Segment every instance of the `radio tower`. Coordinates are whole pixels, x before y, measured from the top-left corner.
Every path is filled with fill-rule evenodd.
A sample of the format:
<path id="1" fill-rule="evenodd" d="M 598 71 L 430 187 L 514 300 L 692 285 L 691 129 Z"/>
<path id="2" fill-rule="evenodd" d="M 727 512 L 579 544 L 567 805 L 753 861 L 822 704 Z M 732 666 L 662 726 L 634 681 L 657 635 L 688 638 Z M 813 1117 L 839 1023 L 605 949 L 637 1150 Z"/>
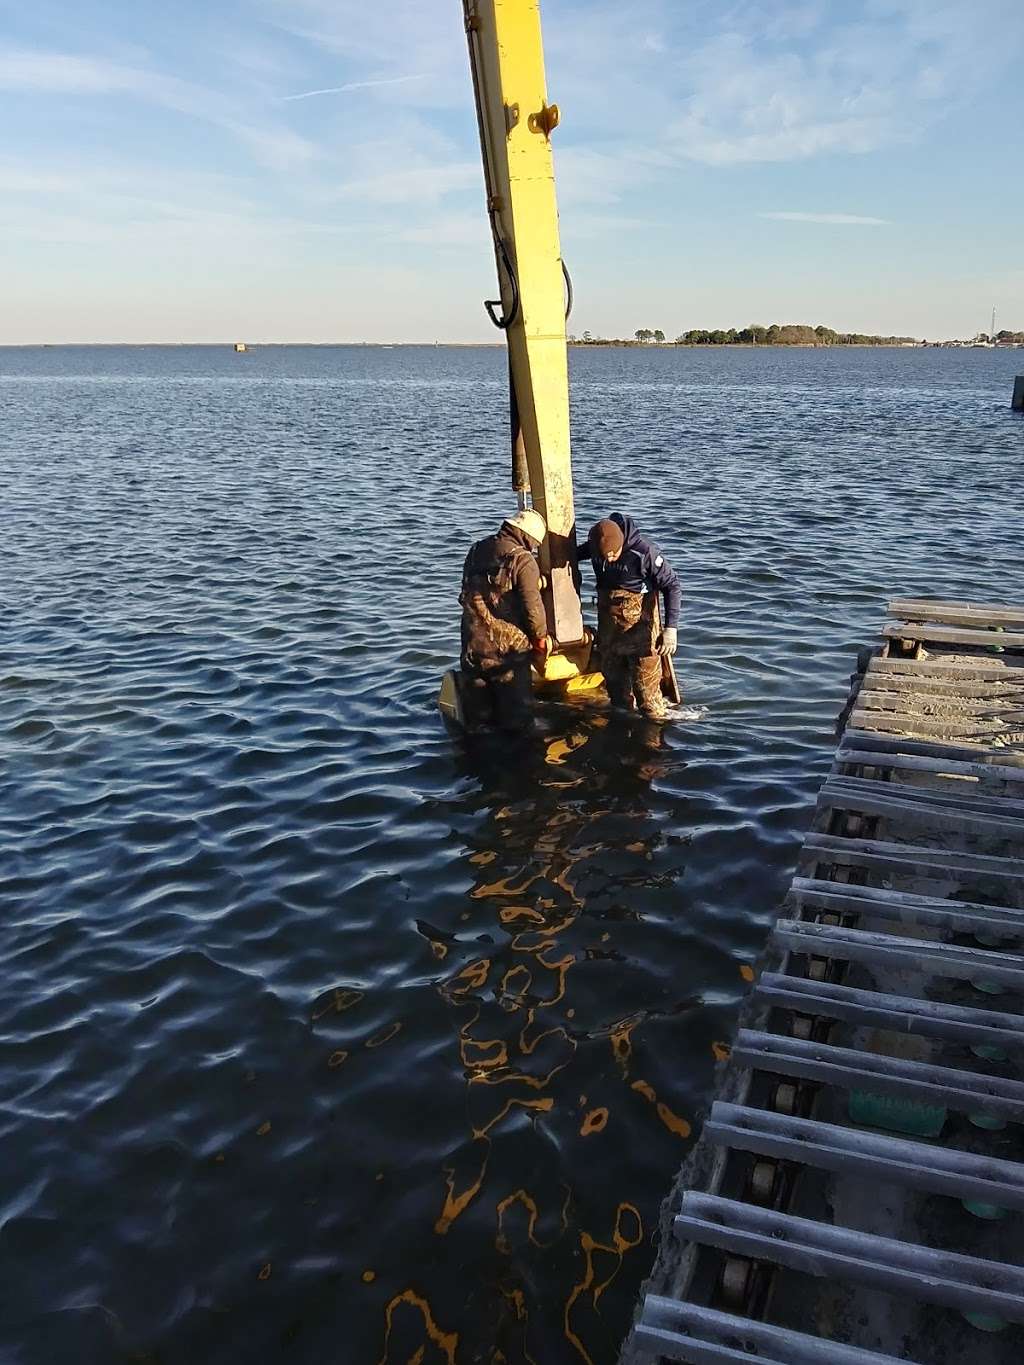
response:
<path id="1" fill-rule="evenodd" d="M 991 317 L 991 321 L 990 340 L 995 341 L 995 332 L 996 310 L 993 306 Z"/>

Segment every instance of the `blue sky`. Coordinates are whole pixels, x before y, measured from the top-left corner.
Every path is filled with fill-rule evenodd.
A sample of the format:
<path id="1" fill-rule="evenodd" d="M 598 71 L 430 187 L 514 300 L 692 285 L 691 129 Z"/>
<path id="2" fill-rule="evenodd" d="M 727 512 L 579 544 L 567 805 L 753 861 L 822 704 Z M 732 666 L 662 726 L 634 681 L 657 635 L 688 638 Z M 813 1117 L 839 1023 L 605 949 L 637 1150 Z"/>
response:
<path id="1" fill-rule="evenodd" d="M 0 342 L 152 340 L 494 340 L 480 303 L 494 284 L 460 0 L 44 0 L 0 0 L 0 234 Z M 933 337 L 974 333 L 989 322 L 1024 330 L 1024 180 L 1019 170 L 1024 110 L 1024 0 L 543 0 L 549 94 L 564 112 L 555 142 L 564 253 L 576 280 L 575 328 L 605 334 L 794 321 Z"/>

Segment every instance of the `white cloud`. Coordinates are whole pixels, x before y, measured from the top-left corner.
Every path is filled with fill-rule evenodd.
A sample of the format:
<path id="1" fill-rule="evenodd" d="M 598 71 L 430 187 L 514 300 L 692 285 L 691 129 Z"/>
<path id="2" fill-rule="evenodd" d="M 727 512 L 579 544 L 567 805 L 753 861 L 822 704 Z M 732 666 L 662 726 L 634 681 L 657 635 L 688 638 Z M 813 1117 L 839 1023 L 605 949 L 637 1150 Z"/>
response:
<path id="1" fill-rule="evenodd" d="M 284 31 L 306 43 L 319 54 L 329 54 L 335 67 L 339 58 L 352 67 L 352 81 L 395 78 L 396 97 L 416 107 L 441 109 L 467 105 L 471 99 L 461 7 L 455 0 L 389 0 L 385 3 L 367 4 L 365 0 L 262 0 L 262 13 Z M 432 78 L 412 81 L 398 80 L 408 71 L 430 72 Z"/>
<path id="2" fill-rule="evenodd" d="M 630 127 L 646 131 L 649 145 L 684 162 L 723 166 L 801 160 L 822 155 L 857 155 L 915 140 L 931 125 L 987 95 L 998 73 L 1020 58 L 1024 47 L 1024 5 L 1014 0 L 876 0 L 772 0 L 729 0 L 587 0 L 583 23 L 579 4 L 550 4 L 544 12 L 549 84 L 564 113 L 563 129 L 567 138 L 586 127 L 589 142 L 605 137 L 619 142 Z"/>
<path id="3" fill-rule="evenodd" d="M 0 50 L 0 89 L 18 93 L 99 95 L 140 90 L 146 78 L 142 72 L 103 59 L 75 56 L 62 53 L 19 49 Z"/>
<path id="4" fill-rule="evenodd" d="M 411 74 L 386 78 L 355 81 L 339 86 L 311 90 L 281 97 L 283 102 L 298 101 L 320 96 L 347 93 L 351 91 L 399 85 L 427 79 L 426 74 Z"/>
<path id="5" fill-rule="evenodd" d="M 259 162 L 281 170 L 310 161 L 318 154 L 314 144 L 283 126 L 238 116 L 238 103 L 227 95 L 153 70 L 110 61 L 100 57 L 84 57 L 59 52 L 8 48 L 0 51 L 0 90 L 37 96 L 130 97 L 217 126 L 245 143 Z"/>
<path id="6" fill-rule="evenodd" d="M 772 212 L 761 212 L 756 215 L 758 218 L 781 221 L 835 225 L 881 226 L 888 224 L 888 220 L 876 217 L 841 213 L 793 211 L 776 211 Z"/>
<path id="7" fill-rule="evenodd" d="M 790 7 L 766 24 L 761 4 L 734 9 L 691 53 L 681 52 L 677 67 L 680 111 L 670 130 L 670 141 L 682 157 L 714 165 L 796 160 L 825 153 L 860 154 L 916 138 L 928 125 L 985 92 L 989 81 L 1024 37 L 1023 13 L 1013 0 L 980 0 L 970 8 L 955 0 L 866 0 L 842 9 L 813 4 Z"/>

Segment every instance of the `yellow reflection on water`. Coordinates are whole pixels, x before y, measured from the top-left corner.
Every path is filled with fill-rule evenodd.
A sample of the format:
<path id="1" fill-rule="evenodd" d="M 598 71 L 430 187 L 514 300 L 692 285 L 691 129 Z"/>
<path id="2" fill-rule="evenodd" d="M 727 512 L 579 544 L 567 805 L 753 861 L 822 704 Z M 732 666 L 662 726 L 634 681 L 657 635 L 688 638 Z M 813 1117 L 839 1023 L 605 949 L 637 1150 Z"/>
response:
<path id="1" fill-rule="evenodd" d="M 641 1079 L 633 1082 L 631 1088 L 645 1098 L 654 1105 L 658 1116 L 667 1128 L 676 1135 L 684 1139 L 690 1137 L 692 1130 L 692 1125 L 684 1118 L 678 1115 L 666 1104 L 658 1099 L 656 1092 L 648 1082 Z"/>
<path id="2" fill-rule="evenodd" d="M 609 1109 L 602 1107 L 590 1111 L 586 1114 L 580 1129 L 581 1136 L 586 1136 L 603 1131 L 609 1120 Z"/>
<path id="3" fill-rule="evenodd" d="M 428 1340 L 417 1349 L 413 1356 L 407 1358 L 407 1365 L 423 1365 L 426 1344 L 432 1344 L 442 1352 L 446 1365 L 456 1365 L 456 1352 L 459 1341 L 458 1332 L 446 1333 L 439 1328 L 433 1317 L 428 1301 L 410 1288 L 393 1297 L 385 1309 L 385 1334 L 384 1351 L 377 1365 L 397 1365 L 390 1353 L 391 1339 L 396 1311 L 403 1305 L 411 1306 L 422 1318 L 422 1329 Z"/>
<path id="4" fill-rule="evenodd" d="M 573 1288 L 566 1303 L 563 1318 L 564 1334 L 587 1365 L 593 1365 L 593 1361 L 572 1323 L 573 1310 L 579 1300 L 589 1295 L 590 1307 L 596 1312 L 601 1296 L 619 1273 L 625 1253 L 639 1245 L 643 1238 L 643 1227 L 640 1212 L 631 1204 L 624 1202 L 618 1205 L 610 1244 L 600 1242 L 586 1231 L 580 1232 L 579 1243 L 585 1259 L 584 1276 Z M 603 1252 L 614 1259 L 613 1270 L 602 1280 L 597 1279 L 596 1257 Z M 624 1228 L 631 1221 L 634 1226 Z"/>
<path id="5" fill-rule="evenodd" d="M 328 1013 L 341 1013 L 354 1006 L 363 998 L 364 992 L 353 989 L 335 989 L 320 1008 L 312 1013 L 312 1019 L 314 1023 Z"/>
<path id="6" fill-rule="evenodd" d="M 513 1097 L 508 1099 L 500 1111 L 482 1127 L 472 1129 L 473 1144 L 481 1149 L 479 1169 L 469 1183 L 461 1191 L 456 1191 L 456 1172 L 454 1167 L 445 1168 L 446 1194 L 442 1211 L 435 1224 L 435 1232 L 439 1235 L 446 1234 L 455 1220 L 460 1216 L 480 1191 L 487 1169 L 491 1146 L 490 1133 L 515 1107 L 542 1112 L 550 1112 L 555 1102 L 550 1096 L 534 1099 Z"/>
<path id="7" fill-rule="evenodd" d="M 643 798 L 643 786 L 663 770 L 660 729 L 634 754 L 624 775 L 632 795 L 623 796 L 617 748 L 611 773 L 585 774 L 571 756 L 589 742 L 606 743 L 599 726 L 591 725 L 547 741 L 532 785 L 501 777 L 495 783 L 502 795 L 487 812 L 487 842 L 466 854 L 474 882 L 451 914 L 461 927 L 443 942 L 451 964 L 434 986 L 450 1014 L 466 1087 L 469 1131 L 443 1167 L 434 1234 L 444 1238 L 469 1210 L 491 1202 L 496 1220 L 494 1250 L 509 1263 L 490 1288 L 500 1296 L 495 1334 L 473 1359 L 530 1365 L 527 1343 L 529 1304 L 537 1279 L 522 1266 L 531 1249 L 545 1249 L 563 1268 L 564 1334 L 559 1361 L 568 1353 L 593 1365 L 587 1347 L 604 1362 L 611 1348 L 601 1298 L 620 1273 L 625 1255 L 643 1241 L 641 1213 L 620 1188 L 611 1193 L 601 1222 L 615 1209 L 610 1233 L 573 1227 L 573 1188 L 560 1182 L 565 1197 L 525 1186 L 517 1156 L 526 1118 L 543 1120 L 543 1142 L 576 1143 L 593 1137 L 596 1150 L 616 1108 L 603 1086 L 591 1103 L 556 1089 L 583 1044 L 608 1037 L 615 1064 L 611 1079 L 635 1113 L 634 1093 L 648 1102 L 661 1125 L 680 1138 L 690 1134 L 690 1124 L 658 1096 L 648 1081 L 632 1079 L 640 1012 L 605 1024 L 599 1018 L 581 1029 L 569 975 L 578 964 L 615 959 L 615 920 L 587 917 L 588 879 L 602 876 L 602 856 L 612 851 L 626 862 L 608 887 L 641 885 L 648 875 L 645 865 L 665 841 Z M 428 1312 L 425 1301 L 407 1291 L 388 1306 L 388 1350 L 394 1310 Z M 401 1359 L 420 1365 L 432 1343 L 457 1341 L 457 1335 L 427 1332 L 422 1346 Z M 467 1215 L 461 1234 L 471 1236 L 476 1223 Z M 567 1287 L 582 1261 L 583 1273 L 565 1298 Z M 623 818 L 635 817 L 624 838 Z M 573 1152 L 566 1149 L 564 1159 L 573 1170 Z M 520 1178 L 501 1181 L 513 1169 Z M 516 1135 L 507 1155 L 505 1140 Z M 590 1000 L 590 983 L 580 998 Z"/>
<path id="8" fill-rule="evenodd" d="M 383 1045 L 396 1036 L 403 1026 L 402 1021 L 397 1021 L 377 1035 L 369 1039 L 365 1043 L 366 1049 L 374 1049 Z"/>

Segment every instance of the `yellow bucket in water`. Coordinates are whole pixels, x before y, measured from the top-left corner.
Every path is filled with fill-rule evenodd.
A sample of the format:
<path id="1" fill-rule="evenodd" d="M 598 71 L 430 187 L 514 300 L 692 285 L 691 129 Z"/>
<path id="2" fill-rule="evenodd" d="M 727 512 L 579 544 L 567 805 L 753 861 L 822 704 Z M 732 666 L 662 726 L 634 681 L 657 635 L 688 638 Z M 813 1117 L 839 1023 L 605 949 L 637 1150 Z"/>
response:
<path id="1" fill-rule="evenodd" d="M 587 673 L 579 673 L 568 680 L 565 687 L 566 694 L 575 694 L 594 690 L 602 686 L 605 678 L 601 672 L 589 672 Z"/>
<path id="2" fill-rule="evenodd" d="M 578 677 L 580 673 L 579 668 L 566 655 L 554 654 L 546 657 L 542 671 L 538 670 L 539 676 L 544 683 L 561 682 Z"/>

